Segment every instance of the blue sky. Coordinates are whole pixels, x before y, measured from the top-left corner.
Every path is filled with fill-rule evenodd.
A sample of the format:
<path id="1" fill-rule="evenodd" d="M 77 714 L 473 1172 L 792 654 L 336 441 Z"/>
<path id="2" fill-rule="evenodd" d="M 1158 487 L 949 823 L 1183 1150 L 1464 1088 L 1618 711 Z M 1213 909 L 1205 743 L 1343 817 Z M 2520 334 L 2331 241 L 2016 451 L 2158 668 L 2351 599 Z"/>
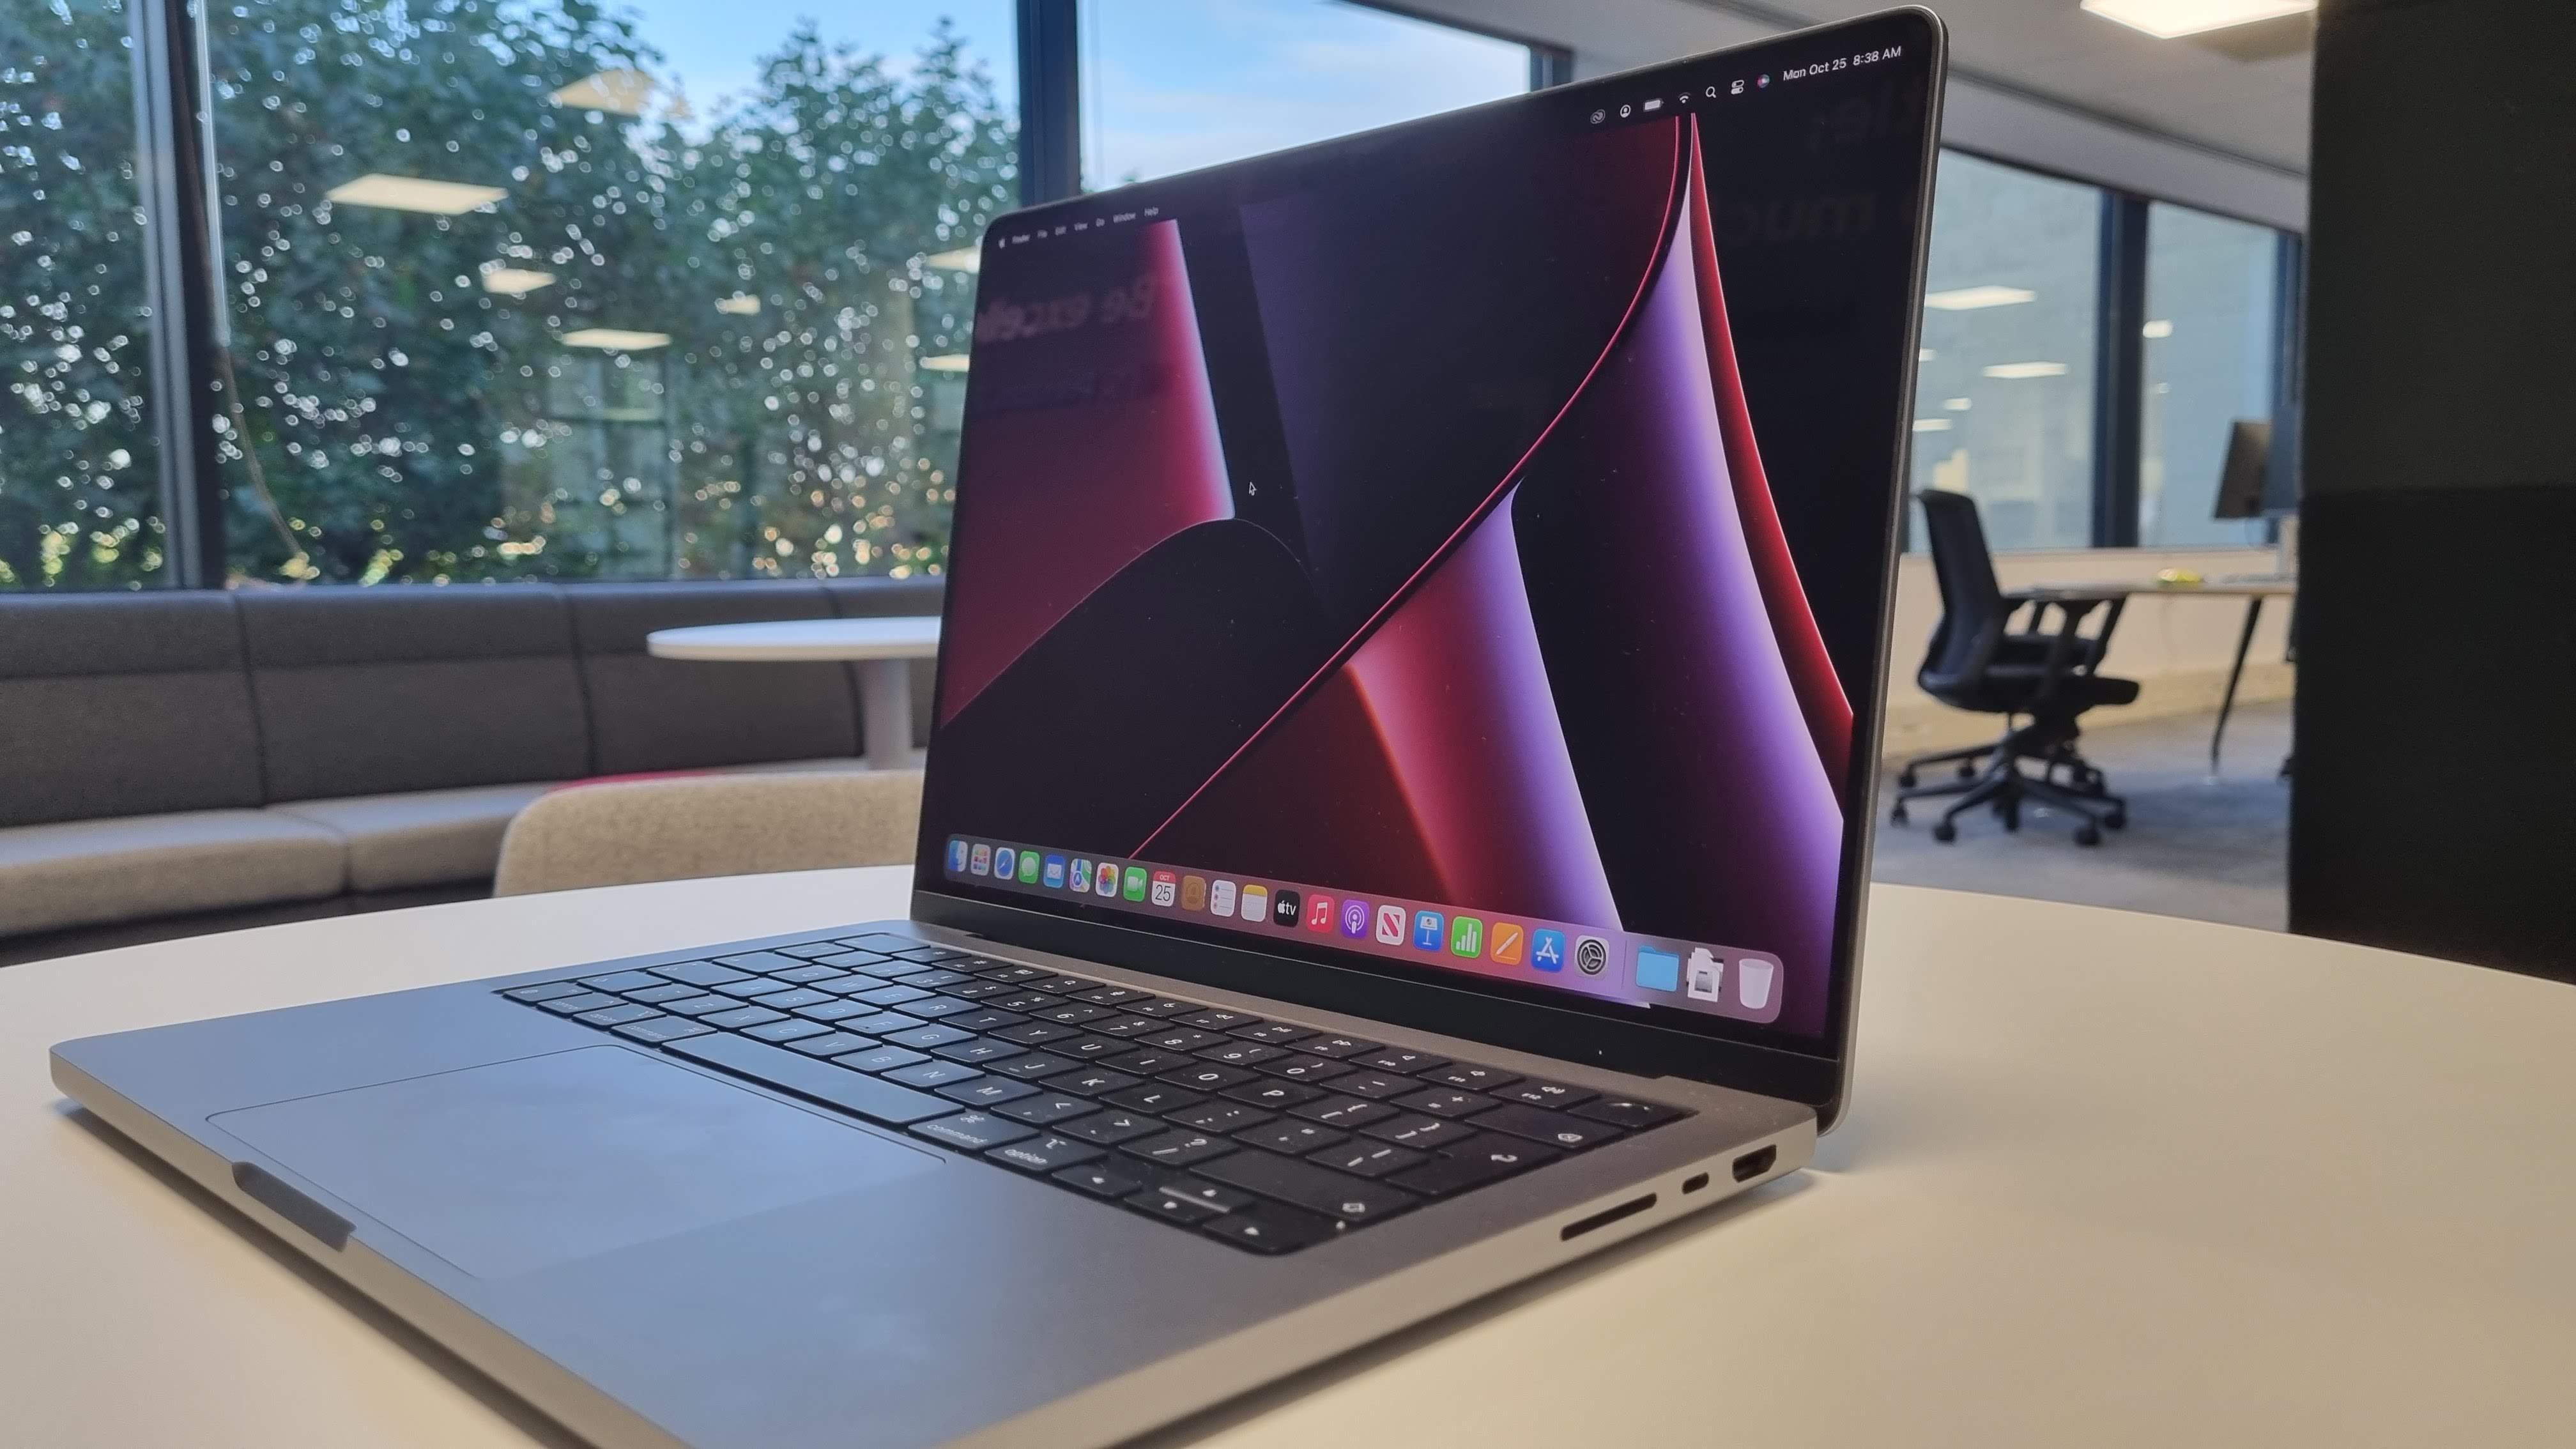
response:
<path id="1" fill-rule="evenodd" d="M 1332 0 L 1090 0 L 1080 7 L 1084 61 L 1084 171 L 1093 186 L 1156 176 L 1520 92 L 1527 84 L 1527 51 L 1522 47 Z M 1014 6 L 1010 0 L 947 0 L 931 5 L 876 0 L 654 0 L 632 12 L 700 116 L 754 81 L 756 55 L 776 45 L 800 18 L 828 16 L 821 33 L 902 59 L 917 49 L 939 16 L 948 16 L 988 69 L 1006 102 L 1015 99 Z"/>

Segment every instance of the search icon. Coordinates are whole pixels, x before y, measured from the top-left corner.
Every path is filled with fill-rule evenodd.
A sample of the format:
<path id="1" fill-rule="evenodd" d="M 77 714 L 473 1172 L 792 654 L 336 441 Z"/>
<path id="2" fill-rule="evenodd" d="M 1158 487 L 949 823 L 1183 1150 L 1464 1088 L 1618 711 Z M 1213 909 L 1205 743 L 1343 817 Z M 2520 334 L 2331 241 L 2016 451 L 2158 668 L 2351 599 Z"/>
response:
<path id="1" fill-rule="evenodd" d="M 1704 95 L 1708 98 L 1717 98 L 1719 95 L 1719 89 L 1714 84 L 1706 87 Z"/>

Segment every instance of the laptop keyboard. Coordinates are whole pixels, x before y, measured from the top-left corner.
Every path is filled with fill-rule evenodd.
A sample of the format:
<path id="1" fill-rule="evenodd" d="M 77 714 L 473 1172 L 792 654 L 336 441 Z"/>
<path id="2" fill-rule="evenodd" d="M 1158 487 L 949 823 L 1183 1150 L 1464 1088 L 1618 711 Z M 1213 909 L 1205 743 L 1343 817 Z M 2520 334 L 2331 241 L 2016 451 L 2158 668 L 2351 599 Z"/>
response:
<path id="1" fill-rule="evenodd" d="M 1690 1114 L 1670 1105 L 1625 1098 L 1046 969 L 1017 965 L 893 933 L 875 933 L 506 989 L 501 996 L 1262 1254 L 1286 1253 Z"/>

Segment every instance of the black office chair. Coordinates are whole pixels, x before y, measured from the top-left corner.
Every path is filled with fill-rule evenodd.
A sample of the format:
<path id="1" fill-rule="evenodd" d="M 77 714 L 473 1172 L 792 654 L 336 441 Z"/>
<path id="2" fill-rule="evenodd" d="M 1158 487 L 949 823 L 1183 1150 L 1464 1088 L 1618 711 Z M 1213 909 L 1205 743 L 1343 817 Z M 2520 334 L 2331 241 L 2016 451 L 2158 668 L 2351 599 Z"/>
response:
<path id="1" fill-rule="evenodd" d="M 2007 830 L 2018 830 L 2024 802 L 2054 806 L 2082 822 L 2073 839 L 2080 845 L 2098 845 L 2102 828 L 2120 829 L 2127 823 L 2125 800 L 2108 792 L 2104 776 L 2077 752 L 2078 716 L 2092 707 L 2130 703 L 2140 693 L 2137 682 L 2096 673 L 2122 609 L 2121 596 L 2085 597 L 2078 591 L 2007 595 L 1999 587 L 1974 501 L 1963 493 L 1931 489 L 1918 493 L 1945 611 L 1916 678 L 1925 692 L 1958 709 L 2005 715 L 2007 730 L 1995 743 L 1923 756 L 1903 766 L 1891 821 L 1904 824 L 1911 800 L 1957 795 L 1932 830 L 1936 841 L 1955 841 L 1957 816 L 1980 805 L 1992 809 Z M 1918 785 L 1918 771 L 1927 765 L 1957 763 L 1957 778 L 1937 784 Z M 2081 631 L 2086 619 L 2107 605 L 2099 628 L 2089 636 Z M 2043 628 L 2051 608 L 2060 615 L 2053 633 Z M 2023 630 L 2012 630 L 2013 617 L 2027 607 Z M 2024 759 L 2040 763 L 2036 775 L 2021 770 Z"/>

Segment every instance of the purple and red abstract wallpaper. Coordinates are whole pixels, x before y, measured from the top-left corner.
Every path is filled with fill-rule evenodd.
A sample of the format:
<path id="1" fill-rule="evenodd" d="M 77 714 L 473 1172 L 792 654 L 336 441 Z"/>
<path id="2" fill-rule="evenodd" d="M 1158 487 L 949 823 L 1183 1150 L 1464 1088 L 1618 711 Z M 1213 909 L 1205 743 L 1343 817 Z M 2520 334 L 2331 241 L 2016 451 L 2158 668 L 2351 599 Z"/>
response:
<path id="1" fill-rule="evenodd" d="M 1536 127 L 1503 146 L 1478 127 L 1427 128 L 1394 145 L 1144 187 L 1122 217 L 985 254 L 925 834 L 962 832 L 1772 951 L 1788 966 L 1782 1030 L 1823 1031 L 1854 770 L 1854 701 L 1877 698 L 1875 649 L 1904 381 L 1901 366 L 1920 134 L 1842 137 L 1807 107 L 1779 106 L 1765 125 L 1704 126 L 1696 115 L 1608 128 Z"/>

